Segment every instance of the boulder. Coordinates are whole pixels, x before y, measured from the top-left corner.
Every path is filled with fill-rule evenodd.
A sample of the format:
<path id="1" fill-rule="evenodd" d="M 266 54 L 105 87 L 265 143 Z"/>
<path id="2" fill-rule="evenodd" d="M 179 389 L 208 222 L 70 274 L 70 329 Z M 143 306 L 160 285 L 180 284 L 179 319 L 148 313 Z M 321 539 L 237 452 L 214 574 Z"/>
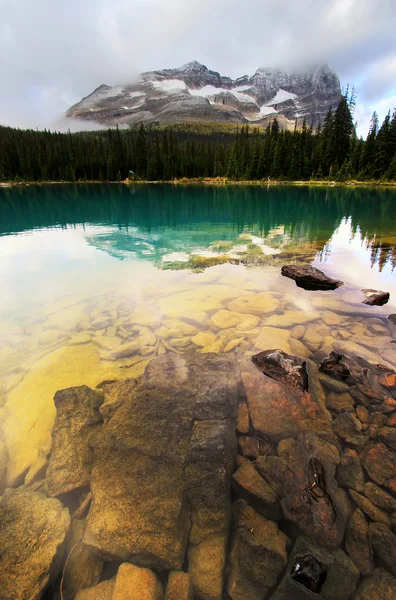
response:
<path id="1" fill-rule="evenodd" d="M 79 590 L 93 586 L 99 582 L 100 577 L 103 566 L 103 560 L 98 556 L 92 553 L 92 551 L 81 542 L 85 532 L 86 524 L 85 519 L 73 519 L 71 523 L 70 531 L 65 544 L 65 555 L 67 557 L 67 563 L 64 568 L 62 590 L 64 600 L 73 600 Z"/>
<path id="2" fill-rule="evenodd" d="M 193 589 L 191 580 L 190 576 L 186 573 L 181 571 L 172 571 L 169 575 L 166 590 L 165 600 L 193 600 Z"/>
<path id="3" fill-rule="evenodd" d="M 267 520 L 244 501 L 240 499 L 235 506 L 235 515 L 233 527 L 233 533 L 229 558 L 229 576 L 227 590 L 232 600 L 262 600 L 267 595 L 268 591 L 276 585 L 279 577 L 287 562 L 287 549 L 288 539 L 286 535 L 278 529 L 278 525 L 274 522 Z"/>
<path id="4" fill-rule="evenodd" d="M 372 550 L 368 534 L 368 525 L 364 515 L 361 509 L 357 508 L 350 519 L 346 532 L 346 549 L 348 554 L 358 568 L 362 575 L 368 575 L 372 573 L 374 568 L 374 563 Z"/>
<path id="5" fill-rule="evenodd" d="M 354 600 L 373 600 L 377 598 L 381 600 L 393 600 L 396 596 L 396 580 L 389 572 L 382 568 L 378 568 L 374 570 L 373 575 L 362 580 L 358 588 L 354 597 Z"/>
<path id="6" fill-rule="evenodd" d="M 248 434 L 250 425 L 249 422 L 249 413 L 247 405 L 244 402 L 239 405 L 238 409 L 237 420 L 237 431 L 242 434 Z"/>
<path id="7" fill-rule="evenodd" d="M 287 568 L 281 582 L 272 596 L 270 600 L 302 600 L 316 598 L 322 598 L 328 600 L 345 600 L 350 598 L 355 590 L 360 575 L 359 571 L 353 562 L 341 549 L 329 550 L 316 545 L 300 536 L 296 541 L 289 558 Z"/>
<path id="8" fill-rule="evenodd" d="M 287 461 L 278 456 L 265 455 L 267 456 L 259 456 L 256 460 L 254 464 L 255 467 L 258 472 L 278 495 L 280 497 L 282 493 L 283 477 L 287 469 Z"/>
<path id="9" fill-rule="evenodd" d="M 19 600 L 27 598 L 31 599 L 41 598 L 50 580 L 55 579 L 61 566 L 63 544 L 69 528 L 70 522 L 69 511 L 56 499 L 50 499 L 40 493 L 31 491 L 23 488 L 6 490 L 0 499 L 0 593 L 2 600 Z"/>
<path id="10" fill-rule="evenodd" d="M 306 362 L 297 356 L 290 355 L 280 350 L 267 350 L 253 356 L 252 361 L 262 373 L 282 383 L 288 388 L 292 390 L 304 391 L 308 389 L 308 376 Z"/>
<path id="11" fill-rule="evenodd" d="M 360 450 L 366 443 L 368 438 L 362 431 L 362 424 L 355 416 L 348 412 L 343 412 L 337 416 L 337 417 L 334 421 L 333 426 L 335 431 L 342 441 Z"/>
<path id="12" fill-rule="evenodd" d="M 396 455 L 388 449 L 383 443 L 376 443 L 363 455 L 363 464 L 366 469 L 371 480 L 378 485 L 388 487 L 395 493 L 396 491 Z"/>
<path id="13" fill-rule="evenodd" d="M 112 600 L 115 582 L 115 578 L 104 581 L 94 586 L 79 591 L 76 595 L 74 600 Z"/>
<path id="14" fill-rule="evenodd" d="M 396 451 L 396 427 L 384 427 L 380 429 L 379 434 L 379 441 L 385 444 L 390 448 L 395 451 Z"/>
<path id="15" fill-rule="evenodd" d="M 280 498 L 274 490 L 261 475 L 257 472 L 252 463 L 246 462 L 240 466 L 234 474 L 232 483 L 233 488 L 237 495 L 245 499 L 259 512 L 268 519 L 279 520 L 282 518 L 282 512 L 280 504 Z"/>
<path id="16" fill-rule="evenodd" d="M 291 437 L 296 438 L 301 431 L 312 430 L 326 437 L 333 438 L 333 432 L 330 420 L 327 413 L 307 390 L 293 390 L 283 384 L 265 375 L 246 358 L 241 364 L 241 374 L 247 398 L 247 402 L 250 416 L 255 432 L 262 437 L 267 436 L 276 441 Z"/>
<path id="17" fill-rule="evenodd" d="M 350 495 L 362 511 L 369 516 L 370 519 L 374 521 L 383 523 L 387 527 L 391 528 L 391 523 L 389 515 L 385 512 L 371 503 L 366 497 L 358 493 L 353 490 L 349 490 Z"/>
<path id="18" fill-rule="evenodd" d="M 141 568 L 129 563 L 122 563 L 119 567 L 115 581 L 112 600 L 143 600 L 163 600 L 164 596 L 162 586 L 156 575 L 150 570 L 145 568 Z"/>
<path id="19" fill-rule="evenodd" d="M 390 297 L 390 293 L 372 289 L 362 289 L 361 291 L 365 296 L 365 300 L 363 300 L 363 303 L 372 306 L 381 306 L 387 303 Z"/>
<path id="20" fill-rule="evenodd" d="M 322 271 L 310 265 L 305 266 L 297 265 L 286 265 L 281 267 L 281 274 L 296 281 L 296 285 L 307 290 L 333 290 L 343 285 L 343 282 L 339 280 L 333 279 L 328 276 Z"/>
<path id="21" fill-rule="evenodd" d="M 375 553 L 384 563 L 393 576 L 396 577 L 396 535 L 387 527 L 381 523 L 371 523 L 369 526 L 369 537 Z"/>
<path id="22" fill-rule="evenodd" d="M 236 454 L 236 419 L 238 392 L 235 363 L 230 355 L 200 354 L 185 356 L 168 353 L 151 361 L 138 384 L 121 382 L 112 386 L 112 397 L 116 407 L 111 417 L 90 439 L 95 458 L 91 475 L 92 504 L 88 516 L 84 541 L 105 559 L 132 561 L 138 566 L 179 571 L 184 563 L 188 540 L 191 549 L 189 570 L 195 589 L 199 589 L 203 599 L 222 598 L 217 595 L 221 591 L 230 516 L 230 481 Z M 209 547 L 211 554 L 211 582 L 207 579 Z M 215 586 L 216 591 L 205 588 L 206 584 Z"/>
<path id="23" fill-rule="evenodd" d="M 321 439 L 313 433 L 301 433 L 298 439 L 296 446 L 289 456 L 288 463 L 288 469 L 283 476 L 282 509 L 285 517 L 296 524 L 307 537 L 311 537 L 318 543 L 327 548 L 335 548 L 340 545 L 344 535 L 347 517 L 344 504 L 341 500 L 338 487 L 334 477 L 336 468 L 340 461 L 339 453 L 337 448 Z"/>
<path id="24" fill-rule="evenodd" d="M 342 455 L 340 463 L 337 467 L 336 476 L 338 482 L 342 487 L 354 489 L 358 492 L 363 492 L 365 480 L 363 471 L 357 452 L 351 449 L 346 449 L 344 454 Z"/>
<path id="25" fill-rule="evenodd" d="M 388 512 L 396 512 L 396 499 L 376 485 L 371 482 L 367 482 L 364 486 L 364 495 L 376 506 Z"/>
<path id="26" fill-rule="evenodd" d="M 343 381 L 347 379 L 350 375 L 350 371 L 347 365 L 342 361 L 343 355 L 332 350 L 329 355 L 329 356 L 322 360 L 319 366 L 320 371 L 325 374 L 329 375 L 337 380 Z M 346 392 L 349 388 L 344 389 Z M 338 391 L 336 388 L 334 391 Z"/>
<path id="27" fill-rule="evenodd" d="M 52 496 L 57 496 L 85 486 L 89 486 L 93 456 L 89 443 L 89 437 L 103 424 L 99 409 L 103 401 L 103 395 L 84 386 L 70 388 L 56 392 L 54 399 L 56 410 L 56 417 L 52 433 L 53 447 L 46 475 L 46 483 L 48 494 Z"/>
<path id="28" fill-rule="evenodd" d="M 326 406 L 328 409 L 338 413 L 347 412 L 354 412 L 354 401 L 350 394 L 345 392 L 340 394 L 332 392 L 326 397 Z"/>

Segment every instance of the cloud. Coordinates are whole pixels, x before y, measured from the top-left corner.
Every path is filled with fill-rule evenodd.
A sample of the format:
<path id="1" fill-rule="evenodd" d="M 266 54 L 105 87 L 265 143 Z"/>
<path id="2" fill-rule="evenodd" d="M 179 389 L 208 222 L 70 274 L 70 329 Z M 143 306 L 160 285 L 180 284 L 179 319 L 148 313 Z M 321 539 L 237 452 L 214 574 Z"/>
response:
<path id="1" fill-rule="evenodd" d="M 0 0 L 1 17 L 0 30 L 0 82 L 0 122 L 25 127 L 48 127 L 72 104 L 103 83 L 112 84 L 132 81 L 138 72 L 176 66 L 195 59 L 224 74 L 235 77 L 254 72 L 259 66 L 276 66 L 292 69 L 308 64 L 326 62 L 336 71 L 344 85 L 348 82 L 358 84 L 358 100 L 365 105 L 393 96 L 396 66 L 394 35 L 396 27 L 396 8 L 393 0 L 266 0 L 247 0 L 240 2 L 225 0 L 167 0 L 89 0 Z"/>

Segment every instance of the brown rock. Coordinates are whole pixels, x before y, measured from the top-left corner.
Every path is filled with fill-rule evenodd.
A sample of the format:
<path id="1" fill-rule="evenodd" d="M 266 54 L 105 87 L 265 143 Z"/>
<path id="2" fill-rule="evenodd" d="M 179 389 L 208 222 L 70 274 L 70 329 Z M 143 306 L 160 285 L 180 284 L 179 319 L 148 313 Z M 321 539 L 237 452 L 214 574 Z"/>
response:
<path id="1" fill-rule="evenodd" d="M 354 402 L 352 398 L 349 394 L 345 392 L 341 394 L 337 394 L 332 392 L 326 397 L 326 407 L 330 410 L 332 410 L 338 413 L 345 412 L 353 412 L 354 408 Z"/>
<path id="2" fill-rule="evenodd" d="M 42 494 L 25 489 L 6 489 L 0 500 L 0 597 L 6 600 L 36 599 L 41 597 L 50 580 L 56 577 L 61 565 L 61 558 L 62 546 L 69 528 L 70 522 L 69 511 L 56 499 L 49 499 Z"/>
<path id="3" fill-rule="evenodd" d="M 207 600 L 221 600 L 223 596 L 223 582 L 227 551 L 227 541 L 223 533 L 218 534 L 214 533 L 206 537 L 197 545 L 190 544 L 188 550 L 189 572 L 192 581 L 194 593 L 200 598 Z"/>
<path id="4" fill-rule="evenodd" d="M 367 443 L 367 437 L 362 432 L 362 425 L 360 421 L 350 413 L 345 412 L 338 415 L 333 424 L 334 429 L 337 434 L 345 443 L 349 444 L 355 448 L 361 448 Z"/>
<path id="5" fill-rule="evenodd" d="M 372 576 L 364 579 L 361 582 L 354 597 L 354 600 L 393 600 L 396 596 L 396 580 L 387 570 L 380 568 L 376 568 Z"/>
<path id="6" fill-rule="evenodd" d="M 241 500 L 236 503 L 235 512 L 234 534 L 232 540 L 229 558 L 229 577 L 227 589 L 232 600 L 262 600 L 271 588 L 275 586 L 280 574 L 287 562 L 287 555 L 286 548 L 288 539 L 284 533 L 279 530 L 277 524 L 264 518 L 245 502 Z"/>
<path id="7" fill-rule="evenodd" d="M 362 303 L 373 306 L 381 306 L 387 303 L 390 297 L 390 293 L 372 289 L 361 289 L 366 298 Z"/>
<path id="8" fill-rule="evenodd" d="M 295 280 L 297 286 L 305 289 L 306 290 L 333 290 L 343 285 L 342 281 L 333 279 L 329 277 L 322 271 L 310 265 L 303 266 L 299 265 L 284 265 L 281 270 L 282 275 Z"/>
<path id="9" fill-rule="evenodd" d="M 293 438 L 288 438 L 281 440 L 278 444 L 277 448 L 277 452 L 278 456 L 288 460 L 289 456 L 292 452 L 294 449 L 296 444 L 296 440 Z"/>
<path id="10" fill-rule="evenodd" d="M 239 454 L 246 458 L 252 459 L 256 459 L 259 455 L 260 451 L 260 446 L 259 441 L 257 438 L 250 436 L 240 436 L 238 439 L 238 450 Z"/>
<path id="11" fill-rule="evenodd" d="M 382 427 L 379 432 L 379 441 L 385 444 L 390 448 L 395 451 L 396 451 L 396 428 L 392 427 Z"/>
<path id="12" fill-rule="evenodd" d="M 193 589 L 191 579 L 189 575 L 181 571 L 172 571 L 169 575 L 166 590 L 165 600 L 193 600 Z"/>
<path id="13" fill-rule="evenodd" d="M 242 434 L 248 434 L 249 432 L 249 413 L 247 405 L 245 403 L 241 403 L 238 408 L 237 421 L 237 431 Z"/>
<path id="14" fill-rule="evenodd" d="M 135 600 L 139 597 L 139 600 L 163 600 L 163 589 L 161 584 L 154 573 L 148 569 L 138 567 L 129 563 L 123 563 L 119 567 L 115 581 L 112 600 Z"/>
<path id="15" fill-rule="evenodd" d="M 81 590 L 76 595 L 74 600 L 112 600 L 115 582 L 115 578 L 104 581 L 92 587 Z"/>
<path id="16" fill-rule="evenodd" d="M 307 537 L 312 537 L 320 544 L 328 548 L 334 548 L 339 546 L 343 538 L 347 518 L 343 505 L 337 493 L 338 488 L 334 477 L 336 467 L 340 460 L 337 448 L 319 438 L 314 433 L 304 433 L 299 436 L 296 447 L 289 457 L 288 464 L 288 469 L 285 473 L 283 480 L 282 506 L 285 517 L 297 524 Z"/>
<path id="17" fill-rule="evenodd" d="M 371 482 L 367 482 L 364 487 L 364 494 L 373 504 L 382 509 L 388 512 L 396 512 L 396 500 L 389 494 Z"/>
<path id="18" fill-rule="evenodd" d="M 297 356 L 290 355 L 280 350 L 267 350 L 253 356 L 252 361 L 263 374 L 282 383 L 288 388 L 292 390 L 304 391 L 308 389 L 308 377 L 306 363 L 304 360 Z"/>
<path id="19" fill-rule="evenodd" d="M 363 406 L 357 406 L 356 409 L 356 414 L 359 420 L 363 423 L 369 423 L 370 421 L 370 417 L 369 412 L 367 408 Z"/>
<path id="20" fill-rule="evenodd" d="M 254 464 L 255 468 L 258 472 L 278 495 L 281 496 L 282 492 L 283 476 L 287 469 L 287 461 L 280 457 L 268 455 L 258 457 Z"/>
<path id="21" fill-rule="evenodd" d="M 290 437 L 297 437 L 301 431 L 312 430 L 329 438 L 333 437 L 331 424 L 326 413 L 315 400 L 309 392 L 293 390 L 263 374 L 249 361 L 245 361 L 242 365 L 242 378 L 246 393 L 250 416 L 255 431 L 263 437 L 267 436 L 276 441 Z"/>
<path id="22" fill-rule="evenodd" d="M 388 487 L 391 489 L 395 487 L 396 471 L 396 459 L 394 454 L 383 444 L 377 443 L 370 448 L 365 454 L 363 458 L 363 463 L 369 475 L 370 479 L 378 485 Z"/>
<path id="23" fill-rule="evenodd" d="M 351 489 L 349 492 L 351 496 L 356 503 L 363 512 L 369 516 L 371 520 L 383 523 L 387 527 L 391 528 L 391 522 L 388 514 L 380 509 L 374 505 L 364 496 L 358 493 Z"/>
<path id="24" fill-rule="evenodd" d="M 387 527 L 381 523 L 371 523 L 369 526 L 369 537 L 375 553 L 385 564 L 394 577 L 396 577 L 396 535 Z"/>
<path id="25" fill-rule="evenodd" d="M 5 444 L 1 439 L 0 441 L 0 495 L 2 494 L 6 484 L 7 463 L 8 459 L 8 454 L 7 449 Z"/>
<path id="26" fill-rule="evenodd" d="M 257 510 L 266 517 L 276 520 L 282 518 L 282 512 L 280 506 L 280 498 L 271 486 L 259 474 L 254 467 L 252 463 L 245 463 L 239 467 L 233 476 L 233 489 L 238 495 L 245 499 Z"/>
<path id="27" fill-rule="evenodd" d="M 368 524 L 361 509 L 357 508 L 349 521 L 346 533 L 346 549 L 348 554 L 358 568 L 362 575 L 367 575 L 373 572 L 374 564 L 372 550 L 368 535 Z"/>
<path id="28" fill-rule="evenodd" d="M 47 492 L 51 496 L 56 496 L 89 485 L 93 458 L 92 452 L 89 443 L 89 437 L 101 427 L 102 421 L 99 409 L 103 401 L 103 396 L 98 392 L 92 390 L 86 386 L 70 388 L 56 392 L 54 399 L 57 412 L 52 434 L 53 438 L 53 448 L 46 475 Z"/>
<path id="29" fill-rule="evenodd" d="M 341 457 L 341 461 L 337 468 L 336 475 L 338 481 L 340 485 L 346 488 L 351 488 L 359 492 L 362 492 L 364 488 L 364 484 L 365 480 L 362 468 L 357 452 L 350 449 L 346 449 L 345 454 Z"/>

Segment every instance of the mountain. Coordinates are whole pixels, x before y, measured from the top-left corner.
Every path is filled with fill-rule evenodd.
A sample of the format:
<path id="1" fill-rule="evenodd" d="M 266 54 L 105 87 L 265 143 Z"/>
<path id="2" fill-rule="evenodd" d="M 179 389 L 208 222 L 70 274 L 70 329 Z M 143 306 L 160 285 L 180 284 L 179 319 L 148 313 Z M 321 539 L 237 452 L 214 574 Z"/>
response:
<path id="1" fill-rule="evenodd" d="M 329 107 L 336 108 L 340 98 L 340 83 L 336 74 L 327 66 L 321 66 L 302 73 L 291 73 L 270 69 L 259 69 L 251 76 L 246 75 L 235 80 L 221 75 L 194 60 L 178 68 L 142 73 L 134 84 L 112 86 L 102 85 L 69 109 L 66 114 L 68 118 L 89 120 L 104 125 L 128 125 L 143 122 L 177 123 L 190 122 L 210 122 L 253 123 L 264 127 L 276 116 L 283 128 L 293 127 L 296 120 L 301 123 L 304 118 L 315 127 L 319 122 L 323 122 Z"/>

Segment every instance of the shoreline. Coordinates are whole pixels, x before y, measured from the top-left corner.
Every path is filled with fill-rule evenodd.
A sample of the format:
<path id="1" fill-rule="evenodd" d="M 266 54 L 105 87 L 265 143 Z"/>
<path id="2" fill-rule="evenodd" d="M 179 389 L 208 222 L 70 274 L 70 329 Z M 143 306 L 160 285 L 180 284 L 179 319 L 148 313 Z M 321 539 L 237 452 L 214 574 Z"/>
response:
<path id="1" fill-rule="evenodd" d="M 349 180 L 342 182 L 323 180 L 306 180 L 308 181 L 292 180 L 230 180 L 226 178 L 180 178 L 182 179 L 164 180 L 133 180 L 111 181 L 101 181 L 97 180 L 81 181 L 22 181 L 18 182 L 10 181 L 0 183 L 0 189 L 7 189 L 13 187 L 26 187 L 40 185 L 66 185 L 97 184 L 113 184 L 136 185 L 161 185 L 165 184 L 174 185 L 202 185 L 225 186 L 229 185 L 252 186 L 297 186 L 302 187 L 306 186 L 313 187 L 389 187 L 396 187 L 396 181 L 369 181 Z"/>

